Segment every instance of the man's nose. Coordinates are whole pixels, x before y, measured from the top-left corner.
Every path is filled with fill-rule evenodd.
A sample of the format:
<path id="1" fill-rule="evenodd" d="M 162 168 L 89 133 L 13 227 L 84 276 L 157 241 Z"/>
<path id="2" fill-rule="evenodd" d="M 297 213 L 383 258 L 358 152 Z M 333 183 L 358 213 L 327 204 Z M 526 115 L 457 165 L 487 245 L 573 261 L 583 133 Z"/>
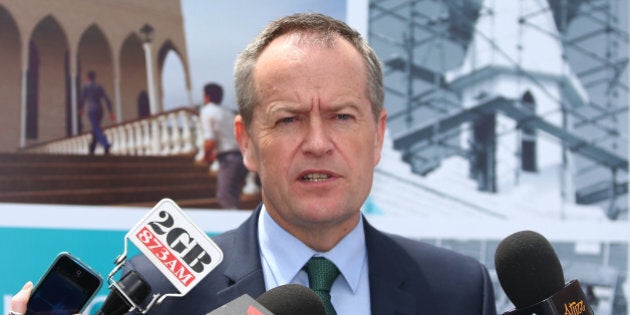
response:
<path id="1" fill-rule="evenodd" d="M 332 151 L 333 145 L 331 137 L 331 130 L 327 128 L 322 118 L 317 118 L 315 119 L 310 119 L 307 126 L 307 130 L 304 141 L 303 145 L 303 149 L 304 153 L 313 155 L 314 156 L 322 156 L 328 154 Z"/>

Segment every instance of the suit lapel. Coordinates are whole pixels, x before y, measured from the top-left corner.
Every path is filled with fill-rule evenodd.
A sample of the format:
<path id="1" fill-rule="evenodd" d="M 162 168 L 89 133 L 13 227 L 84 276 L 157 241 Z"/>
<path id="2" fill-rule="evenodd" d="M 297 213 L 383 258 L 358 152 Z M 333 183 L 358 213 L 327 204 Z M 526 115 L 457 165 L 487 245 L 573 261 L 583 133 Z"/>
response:
<path id="1" fill-rule="evenodd" d="M 364 220 L 366 241 L 368 256 L 370 290 L 371 308 L 372 314 L 417 314 L 421 308 L 423 314 L 437 314 L 431 299 L 431 294 L 423 283 L 422 276 L 415 261 L 395 242 L 389 237 L 374 228 Z"/>
<path id="2" fill-rule="evenodd" d="M 229 250 L 223 260 L 228 263 L 224 271 L 224 274 L 227 280 L 227 287 L 217 293 L 218 297 L 225 300 L 226 303 L 246 293 L 255 299 L 260 295 L 265 292 L 265 284 L 259 254 L 258 233 L 257 228 L 258 217 L 261 207 L 260 205 L 244 223 L 232 232 L 224 236 L 221 247 Z"/>

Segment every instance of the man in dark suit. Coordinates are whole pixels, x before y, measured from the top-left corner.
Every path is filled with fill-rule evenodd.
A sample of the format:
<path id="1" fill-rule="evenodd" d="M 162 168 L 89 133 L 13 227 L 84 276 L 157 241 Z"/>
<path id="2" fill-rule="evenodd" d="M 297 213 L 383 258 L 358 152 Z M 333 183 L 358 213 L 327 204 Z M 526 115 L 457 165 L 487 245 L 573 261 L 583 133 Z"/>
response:
<path id="1" fill-rule="evenodd" d="M 168 298 L 151 309 L 149 314 L 205 314 L 244 294 L 256 297 L 274 287 L 288 283 L 302 284 L 315 290 L 326 306 L 327 314 L 429 314 L 433 315 L 496 314 L 492 286 L 486 268 L 474 259 L 420 242 L 380 232 L 371 226 L 361 214 L 360 209 L 371 189 L 374 168 L 380 159 L 386 125 L 387 114 L 383 107 L 384 95 L 380 62 L 374 52 L 358 33 L 344 23 L 320 14 L 296 14 L 271 22 L 238 57 L 235 68 L 235 81 L 240 114 L 234 120 L 236 136 L 247 168 L 259 175 L 263 202 L 241 226 L 213 238 L 224 252 L 224 259 L 215 269 L 183 298 Z M 157 293 L 175 292 L 174 288 L 144 256 L 138 256 L 128 262 L 128 268 L 138 271 Z"/>
<path id="2" fill-rule="evenodd" d="M 150 314 L 204 314 L 246 293 L 255 298 L 273 287 L 288 283 L 311 285 L 311 257 L 323 257 L 337 269 L 328 298 L 323 296 L 329 314 L 486 314 L 496 314 L 492 286 L 485 268 L 474 259 L 416 241 L 382 233 L 371 226 L 359 211 L 370 191 L 374 168 L 379 161 L 386 125 L 386 115 L 380 63 L 374 52 L 358 34 L 344 23 L 319 14 L 298 14 L 274 21 L 239 55 L 235 68 L 235 79 L 239 110 L 235 123 L 235 131 L 247 168 L 260 176 L 263 202 L 247 221 L 238 228 L 213 238 L 224 252 L 224 262 L 182 299 L 168 299 L 151 310 Z M 145 276 L 156 292 L 175 292 L 173 288 L 144 257 L 136 257 L 128 266 Z"/>
<path id="3" fill-rule="evenodd" d="M 484 267 L 473 259 L 450 251 L 397 236 L 384 234 L 365 222 L 364 230 L 369 264 L 370 309 L 372 314 L 433 314 L 437 315 L 460 314 L 477 314 L 496 315 L 491 282 Z M 196 287 L 183 298 L 168 298 L 160 305 L 154 307 L 148 314 L 205 314 L 246 293 L 253 297 L 257 297 L 266 291 L 264 275 L 260 257 L 257 225 L 260 206 L 248 220 L 235 230 L 224 233 L 213 239 L 224 252 L 224 261 L 215 269 Z M 154 293 L 176 292 L 170 282 L 143 256 L 137 256 L 129 262 L 129 266 L 144 276 L 154 289 Z M 357 311 L 343 314 L 365 314 Z"/>

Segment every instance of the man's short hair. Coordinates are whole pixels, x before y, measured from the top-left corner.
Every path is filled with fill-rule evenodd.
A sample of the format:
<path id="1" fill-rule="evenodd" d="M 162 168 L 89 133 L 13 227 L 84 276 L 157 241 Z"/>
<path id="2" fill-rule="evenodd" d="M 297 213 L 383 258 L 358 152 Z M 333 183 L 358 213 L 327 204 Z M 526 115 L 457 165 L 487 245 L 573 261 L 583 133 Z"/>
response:
<path id="1" fill-rule="evenodd" d="M 219 84 L 215 83 L 209 83 L 204 86 L 204 95 L 209 97 L 212 102 L 217 104 L 221 104 L 223 97 L 223 89 Z"/>
<path id="2" fill-rule="evenodd" d="M 88 79 L 92 80 L 93 82 L 96 78 L 96 72 L 92 70 L 91 70 L 87 72 L 87 75 Z"/>
<path id="3" fill-rule="evenodd" d="M 326 47 L 334 47 L 334 40 L 346 40 L 362 55 L 366 70 L 367 76 L 366 92 L 371 104 L 375 121 L 383 108 L 384 98 L 384 90 L 381 64 L 375 52 L 357 31 L 353 29 L 343 22 L 319 13 L 298 13 L 290 16 L 283 17 L 272 22 L 260 32 L 238 56 L 234 69 L 236 93 L 239 113 L 243 118 L 245 126 L 249 126 L 253 118 L 254 107 L 258 101 L 258 96 L 256 92 L 254 78 L 254 69 L 259 57 L 267 46 L 275 39 L 285 34 L 295 34 L 307 36 L 312 36 L 313 40 Z"/>

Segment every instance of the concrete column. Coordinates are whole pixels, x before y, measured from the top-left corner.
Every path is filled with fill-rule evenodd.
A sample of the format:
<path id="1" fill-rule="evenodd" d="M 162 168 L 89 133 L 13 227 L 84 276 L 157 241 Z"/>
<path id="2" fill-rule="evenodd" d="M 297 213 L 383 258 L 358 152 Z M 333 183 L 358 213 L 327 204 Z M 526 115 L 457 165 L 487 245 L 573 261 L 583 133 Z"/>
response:
<path id="1" fill-rule="evenodd" d="M 26 127 L 27 123 L 26 119 L 27 113 L 27 86 L 28 66 L 24 66 L 22 70 L 21 85 L 21 109 L 20 118 L 21 122 L 20 124 L 21 128 L 20 133 L 20 147 L 24 147 L 26 144 Z"/>
<path id="2" fill-rule="evenodd" d="M 28 90 L 27 81 L 28 74 L 29 56 L 29 44 L 27 43 L 22 45 L 22 60 L 21 83 L 21 102 L 20 106 L 21 110 L 20 117 L 20 147 L 26 146 L 26 138 L 27 116 L 27 88 Z"/>
<path id="3" fill-rule="evenodd" d="M 120 75 L 120 63 L 117 57 L 114 61 L 114 110 L 116 117 L 116 122 L 118 123 L 122 122 L 122 103 L 121 98 Z"/>
<path id="4" fill-rule="evenodd" d="M 71 135 L 78 135 L 78 104 L 77 93 L 79 90 L 77 79 L 78 75 L 77 70 L 77 57 L 75 53 L 70 53 L 70 61 L 69 59 L 70 67 L 70 73 L 71 105 Z"/>
<path id="5" fill-rule="evenodd" d="M 145 56 L 147 76 L 147 83 L 151 115 L 154 115 L 158 113 L 158 105 L 157 100 L 155 83 L 152 56 L 151 42 L 145 41 L 143 44 L 143 48 L 145 52 Z"/>

